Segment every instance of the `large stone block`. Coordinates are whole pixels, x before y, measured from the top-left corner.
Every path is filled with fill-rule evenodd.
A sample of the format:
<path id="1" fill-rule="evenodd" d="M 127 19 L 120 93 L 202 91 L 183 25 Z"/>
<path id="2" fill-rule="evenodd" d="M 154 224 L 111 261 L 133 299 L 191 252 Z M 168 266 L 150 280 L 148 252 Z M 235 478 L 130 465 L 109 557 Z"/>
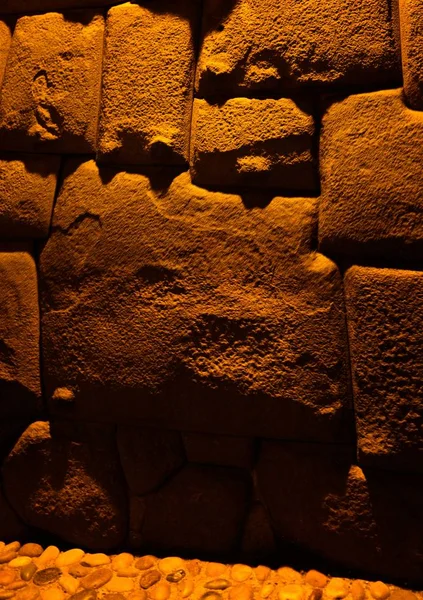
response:
<path id="1" fill-rule="evenodd" d="M 423 548 L 423 520 L 421 506 L 423 499 L 423 476 L 414 474 L 392 473 L 381 470 L 363 470 L 352 463 L 352 450 L 335 445 L 270 442 L 264 443 L 257 469 L 258 486 L 270 513 L 271 520 L 279 539 L 283 542 L 289 542 L 331 561 L 334 567 L 341 566 L 359 570 L 364 573 L 421 583 Z"/>
<path id="2" fill-rule="evenodd" d="M 210 104 L 200 98 L 194 101 L 191 147 L 191 161 L 193 180 L 202 185 L 220 186 L 225 185 L 243 185 L 309 191 L 318 190 L 319 184 L 313 152 L 314 118 L 309 114 L 303 111 L 291 99 L 283 98 L 278 100 L 262 99 L 233 98 L 222 104 Z"/>
<path id="3" fill-rule="evenodd" d="M 17 248 L 10 247 L 0 252 L 0 398 L 0 417 L 29 417 L 35 415 L 39 407 L 41 393 L 40 386 L 39 345 L 40 336 L 37 273 L 35 264 L 30 254 Z"/>
<path id="4" fill-rule="evenodd" d="M 70 543 L 96 549 L 111 549 L 123 542 L 127 527 L 127 508 L 124 485 L 116 452 L 106 439 L 103 443 L 91 443 L 72 440 L 52 433 L 48 422 L 35 422 L 28 427 L 7 458 L 3 467 L 4 487 L 7 498 L 14 509 L 26 524 L 59 536 Z"/>
<path id="5" fill-rule="evenodd" d="M 353 267 L 346 272 L 345 287 L 353 381 L 355 412 L 357 425 L 358 443 L 361 463 L 366 465 L 423 472 L 423 362 L 423 272 L 357 267 Z"/>
<path id="6" fill-rule="evenodd" d="M 2 83 L 8 55 L 11 43 L 12 37 L 12 33 L 10 24 L 4 20 L 0 19 L 0 87 Z"/>
<path id="7" fill-rule="evenodd" d="M 47 237 L 51 220 L 58 172 L 60 164 L 60 157 L 53 156 L 29 154 L 18 156 L 11 154 L 7 155 L 0 155 L 0 239 L 34 239 Z"/>
<path id="8" fill-rule="evenodd" d="M 423 110 L 423 0 L 399 0 L 399 17 L 401 37 L 401 49 L 404 83 L 404 91 L 407 98 L 407 103 L 412 109 L 419 110 Z"/>
<path id="9" fill-rule="evenodd" d="M 203 37 L 197 73 L 197 87 L 201 95 L 212 96 L 219 94 L 238 96 L 259 91 L 281 91 L 289 87 L 310 86 L 373 85 L 401 84 L 400 54 L 394 39 L 389 3 L 385 0 L 349 0 L 340 4 L 338 0 L 328 0 L 321 2 L 314 0 L 287 0 L 282 3 L 278 0 L 206 0 L 203 21 Z"/>
<path id="10" fill-rule="evenodd" d="M 121 3 L 127 0 L 2 0 L 0 12 L 4 14 L 27 14 L 36 12 L 59 11 L 66 9 L 102 7 Z"/>
<path id="11" fill-rule="evenodd" d="M 319 233 L 321 251 L 331 254 L 370 257 L 379 257 L 385 259 L 415 259 L 423 256 L 423 189 L 421 183 L 423 176 L 423 114 L 408 109 L 403 102 L 401 89 L 354 95 L 332 105 L 323 120 L 323 130 L 321 140 L 321 158 L 322 194 L 320 202 Z"/>
<path id="12" fill-rule="evenodd" d="M 128 3 L 110 9 L 107 19 L 102 105 L 100 125 L 99 158 L 107 162 L 145 164 L 182 164 L 188 161 L 189 140 L 195 61 L 194 41 L 199 2 L 190 0 L 161 0 L 153 5 L 144 6 Z"/>
<path id="13" fill-rule="evenodd" d="M 192 185 L 187 172 L 166 183 L 167 172 L 159 170 L 147 176 L 98 168 L 93 160 L 80 164 L 70 161 L 56 206 L 52 234 L 40 256 L 45 379 L 51 410 L 75 418 L 129 422 L 141 419 L 148 425 L 182 430 L 246 436 L 263 435 L 325 440 L 342 437 L 349 422 L 343 294 L 338 270 L 332 262 L 312 250 L 316 221 L 316 202 L 309 198 L 275 198 L 265 207 L 245 205 L 239 196 L 209 192 Z"/>
<path id="14" fill-rule="evenodd" d="M 6 68 L 0 104 L 0 145 L 1 149 L 38 152 L 90 153 L 95 151 L 100 94 L 104 25 L 104 20 L 101 14 L 91 10 L 64 13 L 53 13 L 21 17 L 16 24 Z"/>

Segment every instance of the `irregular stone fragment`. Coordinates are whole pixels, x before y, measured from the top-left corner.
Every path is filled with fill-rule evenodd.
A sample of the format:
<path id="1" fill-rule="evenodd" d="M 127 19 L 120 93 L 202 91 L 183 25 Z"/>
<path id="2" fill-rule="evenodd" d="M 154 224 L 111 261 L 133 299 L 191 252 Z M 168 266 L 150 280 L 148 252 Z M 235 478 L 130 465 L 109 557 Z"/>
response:
<path id="1" fill-rule="evenodd" d="M 423 445 L 420 433 L 423 427 L 423 393 L 421 359 L 423 348 L 423 273 L 419 271 L 353 267 L 346 273 L 345 286 L 358 443 L 361 464 L 370 466 L 423 472 Z"/>
<path id="2" fill-rule="evenodd" d="M 74 548 L 62 553 L 57 557 L 56 562 L 56 566 L 60 567 L 69 566 L 76 563 L 79 563 L 86 553 L 83 550 L 78 548 Z"/>
<path id="3" fill-rule="evenodd" d="M 235 546 L 245 515 L 245 510 L 249 489 L 248 481 L 243 472 L 232 469 L 225 469 L 221 467 L 187 466 L 154 494 L 147 497 L 146 517 L 141 533 L 145 544 L 164 549 L 184 548 L 187 552 L 229 553 Z"/>
<path id="4" fill-rule="evenodd" d="M 136 426 L 118 426 L 117 440 L 120 458 L 127 482 L 132 494 L 140 496 L 155 489 L 167 478 L 184 464 L 185 459 L 181 437 L 179 432 L 143 428 Z"/>
<path id="5" fill-rule="evenodd" d="M 95 151 L 99 105 L 104 23 L 103 16 L 96 11 L 86 10 L 67 14 L 53 13 L 21 17 L 16 24 L 5 73 L 0 104 L 0 145 L 2 149 L 34 152 L 79 153 L 89 153 Z"/>
<path id="6" fill-rule="evenodd" d="M 356 580 L 352 582 L 350 589 L 350 593 L 353 599 L 354 600 L 364 600 L 366 597 L 366 592 L 363 585 L 360 581 Z"/>
<path id="7" fill-rule="evenodd" d="M 292 100 L 284 98 L 278 100 L 264 99 L 231 98 L 223 104 L 211 104 L 197 98 L 194 102 L 191 147 L 191 169 L 194 182 L 201 185 L 222 186 L 247 185 L 251 187 L 263 187 L 310 191 L 318 191 L 318 178 L 312 151 L 314 128 L 313 117 L 299 108 Z"/>
<path id="8" fill-rule="evenodd" d="M 208 192 L 191 184 L 187 173 L 177 176 L 160 196 L 144 175 L 100 169 L 91 161 L 79 165 L 71 161 L 66 170 L 64 185 L 56 205 L 52 235 L 40 255 L 46 395 L 51 398 L 56 388 L 66 386 L 75 390 L 75 401 L 69 414 L 82 420 L 95 420 L 100 412 L 106 420 L 143 419 L 171 429 L 200 431 L 241 436 L 259 435 L 326 441 L 350 439 L 347 383 L 345 327 L 341 281 L 335 264 L 311 250 L 316 226 L 316 201 L 309 198 L 274 198 L 266 207 L 246 206 L 240 196 Z M 53 414 L 61 414 L 57 405 L 49 403 Z M 154 171 L 163 183 L 163 171 Z M 81 372 L 80 363 L 91 366 Z M 127 350 L 121 352 L 123 336 Z"/>
<path id="9" fill-rule="evenodd" d="M 60 568 L 54 567 L 43 569 L 36 572 L 33 578 L 34 584 L 40 586 L 46 585 L 54 582 L 58 580 L 62 573 Z"/>
<path id="10" fill-rule="evenodd" d="M 242 468 L 251 468 L 254 457 L 254 439 L 246 437 L 234 437 L 217 435 L 213 435 L 191 432 L 187 432 L 182 435 L 188 461 L 203 464 L 210 464 L 224 466 L 230 466 Z"/>
<path id="11" fill-rule="evenodd" d="M 404 83 L 404 90 L 407 100 L 408 105 L 415 110 L 423 110 L 423 4 L 423 0 L 399 0 L 399 18 L 401 33 L 401 52 Z"/>
<path id="12" fill-rule="evenodd" d="M 99 156 L 102 161 L 122 163 L 149 164 L 182 164 L 188 160 L 188 155 L 195 53 L 194 43 L 199 3 L 188 0 L 160 0 L 151 7 L 128 3 L 109 9 L 107 20 L 99 149 Z"/>
<path id="13" fill-rule="evenodd" d="M 33 558 L 41 556 L 43 552 L 43 548 L 40 544 L 34 543 L 26 543 L 21 547 L 19 551 L 19 555 Z"/>
<path id="14" fill-rule="evenodd" d="M 323 252 L 333 255 L 365 256 L 367 261 L 371 256 L 397 260 L 402 258 L 415 260 L 423 256 L 423 192 L 420 183 L 423 176 L 423 114 L 409 109 L 404 104 L 401 89 L 353 95 L 333 104 L 324 115 L 320 147 L 320 164 L 322 180 L 322 195 L 320 201 L 319 232 L 320 247 Z"/>
<path id="15" fill-rule="evenodd" d="M 0 87 L 2 83 L 8 55 L 12 38 L 12 33 L 11 28 L 9 23 L 2 19 L 0 19 Z M 4 13 L 3 9 L 2 5 L 2 12 Z"/>
<path id="16" fill-rule="evenodd" d="M 91 590 L 100 588 L 111 580 L 113 573 L 111 569 L 106 568 L 94 569 L 90 574 L 89 574 L 80 580 L 81 585 L 86 589 Z"/>
<path id="17" fill-rule="evenodd" d="M 40 335 L 39 318 L 37 273 L 34 261 L 30 254 L 11 247 L 9 252 L 0 252 L 0 417 L 33 417 L 40 407 L 39 340 Z M 16 556 L 11 556 L 10 560 Z"/>
<path id="18" fill-rule="evenodd" d="M 400 56 L 394 40 L 390 10 L 387 2 L 383 0 L 358 0 L 341 4 L 336 0 L 328 0 L 316 4 L 315 0 L 285 0 L 282 4 L 277 0 L 240 0 L 229 2 L 217 0 L 206 0 L 203 15 L 203 38 L 197 71 L 197 87 L 202 95 L 213 95 L 220 94 L 238 96 L 259 91 L 270 93 L 285 91 L 287 87 L 314 86 L 376 85 L 386 87 L 400 81 Z"/>
<path id="19" fill-rule="evenodd" d="M 139 583 L 140 587 L 144 589 L 148 589 L 149 588 L 161 580 L 161 576 L 160 572 L 154 569 L 155 570 L 150 570 L 142 574 L 140 578 Z"/>
<path id="20" fill-rule="evenodd" d="M 71 543 L 78 544 L 99 549 L 112 547 L 122 542 L 126 532 L 126 497 L 116 453 L 106 446 L 100 447 L 84 443 L 74 443 L 67 439 L 52 437 L 48 422 L 36 422 L 29 426 L 5 462 L 3 469 L 5 491 L 9 501 L 20 516 L 30 525 L 58 535 Z M 26 473 L 24 478 L 18 474 Z"/>

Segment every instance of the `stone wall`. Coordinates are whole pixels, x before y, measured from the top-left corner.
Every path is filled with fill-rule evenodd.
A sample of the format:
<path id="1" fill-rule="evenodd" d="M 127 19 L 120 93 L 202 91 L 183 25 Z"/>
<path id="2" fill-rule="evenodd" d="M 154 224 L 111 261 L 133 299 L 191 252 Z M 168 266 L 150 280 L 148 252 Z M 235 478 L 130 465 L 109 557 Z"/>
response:
<path id="1" fill-rule="evenodd" d="M 285 0 L 164 0 L 122 3 L 105 0 L 2 0 L 0 22 L 0 454 L 3 466 L 0 499 L 0 539 L 44 532 L 89 549 L 131 548 L 261 562 L 304 551 L 342 567 L 409 581 L 423 581 L 423 271 L 423 0 Z"/>

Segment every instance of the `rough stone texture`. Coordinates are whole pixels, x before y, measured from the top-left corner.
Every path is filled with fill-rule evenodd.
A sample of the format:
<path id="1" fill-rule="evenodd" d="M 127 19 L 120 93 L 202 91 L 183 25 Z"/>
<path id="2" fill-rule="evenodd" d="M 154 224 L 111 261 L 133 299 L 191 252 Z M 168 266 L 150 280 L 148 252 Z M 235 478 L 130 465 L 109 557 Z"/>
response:
<path id="1" fill-rule="evenodd" d="M 12 33 L 11 28 L 9 23 L 1 19 L 0 20 L 0 86 L 2 83 L 8 54 L 12 38 Z"/>
<path id="2" fill-rule="evenodd" d="M 204 185 L 218 186 L 227 185 L 244 185 L 310 191 L 318 189 L 318 175 L 315 167 L 312 149 L 312 140 L 314 133 L 314 118 L 302 110 L 292 100 L 284 98 L 278 100 L 235 98 L 227 101 L 222 105 L 210 104 L 204 100 L 196 99 L 194 104 L 191 146 L 191 163 L 194 182 Z"/>
<path id="3" fill-rule="evenodd" d="M 29 253 L 21 251 L 19 247 L 9 247 L 0 249 L 0 411 L 0 418 L 34 416 L 39 408 L 40 394 L 39 340 L 40 334 L 37 277 L 36 269 L 33 259 Z"/>
<path id="4" fill-rule="evenodd" d="M 0 239 L 34 239 L 47 237 L 51 219 L 58 172 L 60 164 L 60 157 L 52 156 L 33 155 L 29 154 L 20 156 L 0 154 Z"/>
<path id="5" fill-rule="evenodd" d="M 3 466 L 4 487 L 7 498 L 20 517 L 29 525 L 60 536 L 66 541 L 89 548 L 104 549 L 112 548 L 123 541 L 126 531 L 126 504 L 123 484 L 116 454 L 108 444 L 92 445 L 52 436 L 48 422 L 35 422 L 29 426 L 16 445 Z"/>
<path id="6" fill-rule="evenodd" d="M 354 267 L 346 273 L 345 287 L 354 393 L 356 423 L 361 464 L 423 472 L 423 442 L 421 434 L 423 430 L 423 335 L 423 272 Z"/>
<path id="7" fill-rule="evenodd" d="M 184 451 L 180 433 L 176 432 L 142 428 L 138 426 L 119 426 L 117 436 L 120 459 L 131 494 L 139 496 L 152 491 L 163 483 L 165 479 L 181 468 L 185 461 Z"/>
<path id="8" fill-rule="evenodd" d="M 101 161 L 136 164 L 182 164 L 188 160 L 189 139 L 194 71 L 194 28 L 197 22 L 198 1 L 188 0 L 160 0 L 151 5 L 144 6 L 128 3 L 110 9 L 107 20 L 103 86 L 103 97 L 100 126 L 99 155 Z"/>
<path id="9" fill-rule="evenodd" d="M 290 541 L 348 568 L 361 568 L 368 572 L 393 578 L 397 577 L 406 578 L 410 581 L 419 581 L 421 577 L 423 550 L 422 532 L 423 520 L 420 507 L 423 500 L 423 479 L 421 475 L 396 474 L 377 470 L 364 472 L 351 462 L 351 450 L 329 445 L 274 442 L 264 442 L 257 470 L 258 484 L 268 507 L 277 535 L 285 541 Z"/>
<path id="10" fill-rule="evenodd" d="M 404 90 L 407 100 L 408 105 L 415 110 L 423 110 L 423 0 L 399 0 L 399 17 L 401 36 L 401 49 L 404 83 Z"/>
<path id="11" fill-rule="evenodd" d="M 343 300 L 339 274 L 333 263 L 310 249 L 315 226 L 315 200 L 303 198 L 276 198 L 265 208 L 246 208 L 240 197 L 208 192 L 192 185 L 186 173 L 176 177 L 162 193 L 152 189 L 156 182 L 141 175 L 98 169 L 93 160 L 79 165 L 71 162 L 55 210 L 53 233 L 40 256 L 43 316 L 43 346 L 46 383 L 51 410 L 71 417 L 125 421 L 141 418 L 148 424 L 180 429 L 234 435 L 276 435 L 308 439 L 330 440 L 348 437 L 349 410 L 346 383 Z M 73 402 L 59 401 L 65 388 Z M 163 172 L 156 177 L 163 184 Z"/>
<path id="12" fill-rule="evenodd" d="M 423 189 L 421 185 L 423 174 L 423 114 L 408 109 L 403 102 L 402 91 L 398 89 L 350 96 L 332 105 L 323 120 L 323 130 L 321 140 L 321 155 L 322 195 L 320 203 L 319 227 L 320 249 L 331 254 L 396 259 L 401 258 L 414 259 L 423 256 Z"/>
<path id="13" fill-rule="evenodd" d="M 145 547 L 178 551 L 182 550 L 206 554 L 223 555 L 234 550 L 245 518 L 248 505 L 249 487 L 244 472 L 240 470 L 201 466 L 187 466 L 170 480 L 163 488 L 146 499 L 146 511 L 141 534 Z"/>
<path id="14" fill-rule="evenodd" d="M 254 438 L 202 434 L 193 432 L 183 433 L 183 439 L 188 462 L 245 468 L 247 469 L 253 467 L 254 455 Z"/>
<path id="15" fill-rule="evenodd" d="M 126 0 L 2 0 L 1 11 L 4 14 L 27 14 L 35 12 L 58 11 L 66 9 L 102 7 L 123 3 Z"/>
<path id="16" fill-rule="evenodd" d="M 0 104 L 0 145 L 1 149 L 37 152 L 89 153 L 95 151 L 99 104 L 104 25 L 104 17 L 95 11 L 85 10 L 63 14 L 51 13 L 19 18 L 16 24 L 5 73 Z"/>
<path id="17" fill-rule="evenodd" d="M 336 0 L 328 0 L 324 2 L 288 0 L 281 4 L 278 0 L 206 0 L 203 21 L 203 39 L 197 73 L 197 87 L 202 95 L 242 95 L 247 92 L 284 90 L 288 87 L 315 85 L 378 85 L 383 86 L 400 82 L 400 56 L 394 40 L 388 2 L 384 0 L 349 0 L 341 4 Z"/>

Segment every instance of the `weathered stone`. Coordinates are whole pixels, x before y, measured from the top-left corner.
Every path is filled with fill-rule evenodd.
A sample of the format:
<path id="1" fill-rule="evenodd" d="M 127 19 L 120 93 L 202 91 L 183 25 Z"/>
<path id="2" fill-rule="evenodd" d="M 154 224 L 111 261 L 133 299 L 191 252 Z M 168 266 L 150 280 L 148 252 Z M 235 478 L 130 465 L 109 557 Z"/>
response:
<path id="1" fill-rule="evenodd" d="M 79 588 L 80 584 L 79 580 L 75 578 L 68 574 L 69 575 L 64 575 L 60 578 L 59 582 L 62 587 L 64 591 L 70 594 L 75 594 Z"/>
<path id="2" fill-rule="evenodd" d="M 243 521 L 249 485 L 242 471 L 217 467 L 187 466 L 176 475 L 157 492 L 147 497 L 146 518 L 141 532 L 145 544 L 165 549 L 182 548 L 189 552 L 222 553 L 231 551 L 235 546 Z"/>
<path id="3" fill-rule="evenodd" d="M 16 572 L 10 569 L 0 569 L 0 584 L 1 586 L 5 586 L 14 581 L 16 577 Z"/>
<path id="4" fill-rule="evenodd" d="M 60 157 L 29 154 L 16 156 L 0 154 L 0 239 L 35 239 L 47 237 L 49 230 L 53 207 L 57 176 L 60 164 Z"/>
<path id="5" fill-rule="evenodd" d="M 290 584 L 302 584 L 303 580 L 302 575 L 296 570 L 290 567 L 286 566 L 281 566 L 277 571 L 278 577 L 282 582 Z"/>
<path id="6" fill-rule="evenodd" d="M 184 561 L 179 557 L 174 557 L 170 556 L 160 560 L 158 564 L 158 567 L 161 572 L 166 575 L 171 574 L 184 569 L 185 565 Z"/>
<path id="7" fill-rule="evenodd" d="M 268 582 L 263 584 L 261 588 L 260 593 L 261 598 L 267 599 L 268 598 L 274 593 L 276 588 L 277 588 L 277 583 L 274 581 L 270 582 Z"/>
<path id="8" fill-rule="evenodd" d="M 60 551 L 58 547 L 57 546 L 49 545 L 40 556 L 37 563 L 39 565 L 44 565 L 48 563 L 53 562 L 56 560 L 60 553 Z"/>
<path id="9" fill-rule="evenodd" d="M 327 598 L 334 600 L 341 600 L 347 596 L 349 592 L 349 583 L 344 579 L 335 577 L 330 580 L 325 589 L 325 594 Z"/>
<path id="10" fill-rule="evenodd" d="M 353 267 L 346 274 L 345 285 L 356 421 L 360 462 L 362 465 L 423 472 L 423 446 L 420 434 L 423 426 L 423 378 L 421 358 L 423 349 L 423 273 L 409 270 L 385 269 Z"/>
<path id="11" fill-rule="evenodd" d="M 76 563 L 79 563 L 85 554 L 84 550 L 78 548 L 74 548 L 62 553 L 57 557 L 56 561 L 56 566 L 60 567 L 69 566 Z"/>
<path id="12" fill-rule="evenodd" d="M 250 561 L 255 562 L 259 559 L 267 559 L 276 554 L 276 547 L 275 538 L 267 511 L 262 503 L 257 501 L 252 504 L 249 511 L 245 525 L 241 545 L 241 551 Z"/>
<path id="13" fill-rule="evenodd" d="M 117 570 L 116 572 L 119 577 L 137 577 L 139 574 L 139 570 L 134 567 L 130 566 L 131 567 L 123 567 Z"/>
<path id="14" fill-rule="evenodd" d="M 320 147 L 320 165 L 322 181 L 322 195 L 320 201 L 319 234 L 321 250 L 331 255 L 364 256 L 368 261 L 370 257 L 380 257 L 384 259 L 416 259 L 423 256 L 423 191 L 420 182 L 423 176 L 423 114 L 408 109 L 403 102 L 402 88 L 354 95 L 333 104 L 324 115 Z"/>
<path id="15" fill-rule="evenodd" d="M 229 600 L 253 600 L 254 596 L 252 588 L 250 584 L 245 583 L 241 583 L 233 586 L 229 590 L 228 596 Z"/>
<path id="16" fill-rule="evenodd" d="M 95 151 L 99 103 L 104 24 L 103 15 L 94 11 L 84 10 L 63 15 L 55 12 L 38 15 L 21 17 L 16 24 L 5 73 L 0 104 L 0 145 L 1 149 L 37 152 L 49 152 L 86 153 Z"/>
<path id="17" fill-rule="evenodd" d="M 259 582 L 261 582 L 265 581 L 268 577 L 270 573 L 270 569 L 268 566 L 260 565 L 254 568 L 254 574 L 256 578 Z"/>
<path id="18" fill-rule="evenodd" d="M 231 570 L 231 576 L 235 581 L 239 582 L 243 582 L 250 578 L 251 578 L 253 572 L 251 567 L 247 565 L 241 564 L 235 564 Z"/>
<path id="19" fill-rule="evenodd" d="M 128 3 L 110 9 L 107 20 L 103 83 L 103 95 L 100 125 L 99 158 L 108 162 L 146 164 L 182 164 L 188 160 L 188 155 L 195 53 L 194 47 L 195 29 L 197 24 L 199 3 L 188 0 L 158 0 L 152 7 Z"/>
<path id="20" fill-rule="evenodd" d="M 43 569 L 36 572 L 33 578 L 34 584 L 40 586 L 47 585 L 56 581 L 59 579 L 62 573 L 60 568 L 55 567 L 48 567 L 50 568 Z"/>
<path id="21" fill-rule="evenodd" d="M 242 468 L 251 468 L 254 458 L 254 439 L 246 437 L 236 437 L 217 435 L 204 434 L 192 432 L 187 432 L 182 435 L 188 461 L 195 463 L 237 467 Z"/>
<path id="22" fill-rule="evenodd" d="M 141 575 L 139 582 L 140 587 L 144 589 L 148 589 L 149 588 L 160 581 L 161 577 L 161 576 L 160 572 L 155 569 L 147 571 Z"/>
<path id="23" fill-rule="evenodd" d="M 125 577 L 120 577 L 116 575 L 112 575 L 114 576 L 106 583 L 105 588 L 110 591 L 113 592 L 127 593 L 133 590 L 134 584 L 133 579 Z"/>
<path id="24" fill-rule="evenodd" d="M 17 580 L 11 583 L 6 586 L 6 589 L 16 592 L 16 591 L 27 587 L 27 582 L 21 580 Z"/>
<path id="25" fill-rule="evenodd" d="M 355 453 L 353 448 L 331 445 L 265 441 L 263 445 L 257 468 L 257 481 L 259 490 L 269 510 L 276 534 L 285 542 L 292 542 L 309 551 L 342 565 L 393 578 L 406 577 L 411 581 L 418 582 L 421 575 L 421 563 L 418 557 L 422 549 L 422 537 L 423 517 L 418 507 L 423 501 L 423 476 L 414 474 L 396 473 L 376 469 L 363 472 L 359 467 L 353 464 Z"/>
<path id="26" fill-rule="evenodd" d="M 141 570 L 146 570 L 151 568 L 157 564 L 157 558 L 154 556 L 150 555 L 146 555 L 137 559 L 134 566 L 138 569 Z"/>
<path id="27" fill-rule="evenodd" d="M 386 600 L 390 595 L 390 591 L 387 585 L 380 581 L 375 582 L 371 582 L 369 585 L 369 590 L 372 597 L 376 600 Z"/>
<path id="28" fill-rule="evenodd" d="M 2 83 L 8 55 L 12 38 L 12 33 L 11 29 L 10 24 L 2 19 L 0 21 L 0 87 Z M 3 11 L 3 5 L 2 7 L 2 13 Z"/>
<path id="29" fill-rule="evenodd" d="M 87 575 L 91 572 L 90 568 L 80 564 L 74 564 L 76 565 L 72 565 L 69 569 L 69 574 L 73 576 L 79 578 L 83 577 Z"/>
<path id="30" fill-rule="evenodd" d="M 97 553 L 95 554 L 85 554 L 85 555 L 81 563 L 83 566 L 87 566 L 92 567 L 105 565 L 111 563 L 110 557 L 103 553 Z"/>
<path id="31" fill-rule="evenodd" d="M 100 588 L 110 581 L 113 575 L 112 570 L 107 568 L 100 568 L 94 570 L 89 574 L 80 580 L 81 586 L 89 590 L 96 589 Z"/>
<path id="32" fill-rule="evenodd" d="M 29 417 L 35 415 L 40 406 L 39 339 L 39 314 L 36 267 L 33 259 L 28 253 L 21 251 L 14 251 L 11 246 L 9 252 L 0 252 L 0 417 Z"/>
<path id="33" fill-rule="evenodd" d="M 71 9 L 89 6 L 90 7 L 102 7 L 120 3 L 126 0 L 2 0 L 1 11 L 4 14 L 17 14 L 37 12 L 58 11 L 65 9 Z"/>
<path id="34" fill-rule="evenodd" d="M 194 581 L 191 579 L 185 579 L 179 583 L 178 586 L 178 591 L 181 597 L 184 598 L 188 598 L 193 593 L 194 589 Z"/>
<path id="35" fill-rule="evenodd" d="M 21 547 L 21 543 L 18 541 L 12 541 L 4 546 L 3 551 L 8 552 L 8 551 L 17 553 L 20 549 Z"/>
<path id="36" fill-rule="evenodd" d="M 287 0 L 281 4 L 278 0 L 242 0 L 227 2 L 216 0 L 206 0 L 203 16 L 203 39 L 197 72 L 197 87 L 202 95 L 222 94 L 240 96 L 258 91 L 273 92 L 286 91 L 287 87 L 309 86 L 372 85 L 388 86 L 400 80 L 400 64 L 399 50 L 394 43 L 390 10 L 385 0 L 362 0 L 341 4 L 336 0 L 328 0 L 324 2 Z"/>
<path id="37" fill-rule="evenodd" d="M 9 599 L 14 597 L 15 596 L 15 592 L 10 590 L 0 590 L 0 600 L 9 600 Z"/>
<path id="38" fill-rule="evenodd" d="M 311 249 L 316 223 L 316 200 L 304 198 L 275 198 L 265 207 L 246 207 L 240 196 L 212 193 L 192 185 L 186 173 L 176 177 L 160 196 L 145 175 L 100 169 L 91 161 L 80 164 L 69 162 L 64 183 L 54 211 L 53 233 L 40 256 L 43 322 L 43 346 L 47 397 L 52 398 L 55 388 L 66 386 L 75 391 L 75 401 L 66 414 L 93 421 L 99 413 L 106 420 L 143 419 L 173 429 L 212 432 L 233 435 L 259 435 L 331 441 L 349 438 L 345 327 L 341 281 L 335 264 Z M 51 400 L 51 413 L 59 414 L 59 407 Z M 91 366 L 81 372 L 80 363 Z M 121 351 L 124 336 L 126 352 Z"/>
<path id="39" fill-rule="evenodd" d="M 407 100 L 408 105 L 415 110 L 423 110 L 423 0 L 399 0 L 399 19 L 401 31 L 401 50 L 404 84 L 404 90 Z"/>
<path id="40" fill-rule="evenodd" d="M 318 588 L 323 588 L 327 585 L 328 580 L 327 576 L 320 572 L 315 570 L 309 570 L 305 575 L 304 579 L 305 583 Z"/>
<path id="41" fill-rule="evenodd" d="M 134 557 L 132 553 L 123 552 L 113 557 L 112 562 L 112 567 L 117 571 L 121 569 L 131 567 L 134 561 Z"/>
<path id="42" fill-rule="evenodd" d="M 215 579 L 204 583 L 204 587 L 207 589 L 214 590 L 224 590 L 231 586 L 231 582 L 230 581 L 226 579 L 221 578 L 219 579 Z"/>
<path id="43" fill-rule="evenodd" d="M 186 574 L 184 570 L 183 569 L 179 569 L 174 572 L 170 573 L 166 576 L 166 580 L 170 582 L 171 583 L 178 583 L 184 578 Z"/>
<path id="44" fill-rule="evenodd" d="M 153 599 L 154 600 L 168 600 L 171 594 L 171 589 L 169 583 L 165 581 L 161 581 L 151 590 L 150 595 Z"/>
<path id="45" fill-rule="evenodd" d="M 155 489 L 167 478 L 179 469 L 185 462 L 183 446 L 179 432 L 143 428 L 135 426 L 119 426 L 117 432 L 117 440 L 121 462 L 129 488 L 132 494 L 140 496 Z"/>
<path id="46" fill-rule="evenodd" d="M 19 555 L 33 558 L 41 556 L 43 552 L 43 548 L 40 544 L 34 543 L 25 543 L 19 550 Z"/>
<path id="47" fill-rule="evenodd" d="M 21 590 L 19 590 L 16 594 L 16 600 L 39 600 L 41 599 L 40 592 L 40 588 L 34 585 L 30 584 L 25 588 Z"/>
<path id="48" fill-rule="evenodd" d="M 65 596 L 65 595 L 62 589 L 58 587 L 55 586 L 53 587 L 41 590 L 41 600 L 64 600 Z"/>
<path id="49" fill-rule="evenodd" d="M 97 600 L 97 595 L 96 591 L 92 589 L 93 590 L 85 590 L 78 592 L 70 597 L 69 600 Z"/>
<path id="50" fill-rule="evenodd" d="M 278 100 L 262 99 L 232 98 L 222 104 L 210 104 L 204 100 L 198 99 L 194 101 L 191 147 L 191 168 L 193 181 L 201 185 L 222 186 L 247 185 L 251 187 L 262 187 L 309 191 L 318 189 L 318 177 L 312 152 L 314 129 L 313 117 L 299 108 L 293 100 L 284 98 Z"/>
<path id="51" fill-rule="evenodd" d="M 9 501 L 18 514 L 30 525 L 61 536 L 69 542 L 99 549 L 112 547 L 122 542 L 126 532 L 126 503 L 124 487 L 120 474 L 120 468 L 116 453 L 84 443 L 73 443 L 69 440 L 52 437 L 48 422 L 36 422 L 29 426 L 5 462 L 3 469 L 5 491 Z M 26 473 L 24 478 L 18 474 Z"/>
<path id="52" fill-rule="evenodd" d="M 17 553 L 15 551 L 11 550 L 5 550 L 1 552 L 0 553 L 0 564 L 4 564 L 8 563 L 12 560 L 17 557 Z"/>
<path id="53" fill-rule="evenodd" d="M 18 568 L 22 567 L 31 563 L 31 558 L 26 556 L 18 556 L 9 562 L 9 566 L 13 568 Z"/>
<path id="54" fill-rule="evenodd" d="M 282 585 L 279 590 L 278 596 L 279 600 L 303 600 L 305 596 L 305 590 L 303 586 L 299 584 L 289 584 L 285 585 Z"/>

